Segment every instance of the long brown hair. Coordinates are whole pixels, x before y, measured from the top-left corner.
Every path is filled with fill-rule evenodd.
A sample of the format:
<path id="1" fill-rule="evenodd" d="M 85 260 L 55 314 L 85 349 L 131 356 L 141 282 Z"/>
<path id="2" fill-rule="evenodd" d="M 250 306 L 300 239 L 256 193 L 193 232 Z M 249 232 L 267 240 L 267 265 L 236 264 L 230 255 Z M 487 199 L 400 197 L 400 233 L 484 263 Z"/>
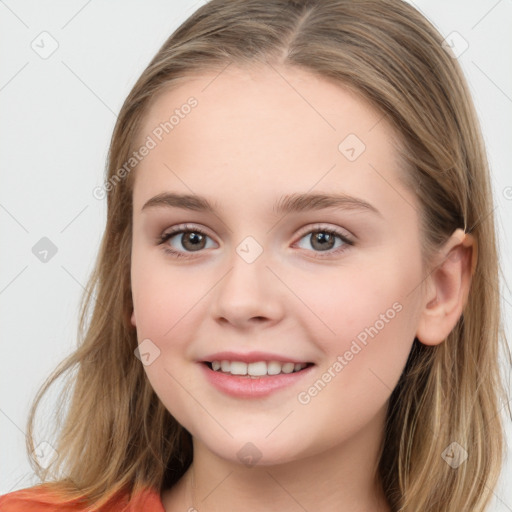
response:
<path id="1" fill-rule="evenodd" d="M 108 204 L 107 223 L 98 257 L 81 304 L 78 347 L 47 380 L 35 398 L 28 422 L 27 449 L 32 453 L 35 412 L 42 397 L 58 378 L 68 375 L 70 399 L 56 447 L 59 457 L 49 469 L 34 467 L 41 479 L 61 498 L 86 497 L 89 505 L 101 506 L 121 490 L 134 494 L 147 487 L 159 489 L 172 485 L 184 474 L 192 459 L 190 434 L 173 418 L 153 392 L 140 361 L 134 355 L 138 337 L 129 320 L 133 308 L 130 282 L 133 172 L 119 173 L 135 149 L 143 118 L 157 95 L 195 74 L 226 67 L 276 63 L 303 69 L 361 94 L 392 123 L 404 140 L 401 156 L 408 169 L 407 182 L 420 201 L 425 262 L 457 227 L 473 235 L 478 247 L 478 260 L 468 299 L 459 322 L 443 343 L 430 348 L 415 340 L 405 370 L 391 396 L 379 472 L 391 510 L 404 512 L 483 511 L 489 502 L 501 469 L 504 441 L 499 411 L 505 394 L 499 369 L 499 339 L 506 341 L 501 323 L 498 285 L 499 269 L 488 164 L 478 121 L 463 73 L 456 59 L 442 47 L 443 38 L 432 25 L 410 5 L 400 0 L 212 0 L 194 13 L 169 37 L 135 84 L 120 111 L 111 142 L 105 188 Z M 468 459 L 456 470 L 444 461 L 441 454 L 455 441 L 468 452 Z"/>

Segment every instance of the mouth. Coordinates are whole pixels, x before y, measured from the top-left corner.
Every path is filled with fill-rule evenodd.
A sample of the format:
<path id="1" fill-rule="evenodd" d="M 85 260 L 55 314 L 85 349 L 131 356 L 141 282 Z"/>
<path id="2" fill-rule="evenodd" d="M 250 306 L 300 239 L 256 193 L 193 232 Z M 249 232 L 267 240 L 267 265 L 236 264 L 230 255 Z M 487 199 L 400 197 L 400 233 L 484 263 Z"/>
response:
<path id="1" fill-rule="evenodd" d="M 313 371 L 316 364 L 311 362 L 304 362 L 299 359 L 291 360 L 286 356 L 253 352 L 249 354 L 238 354 L 225 352 L 207 356 L 208 360 L 198 360 L 199 364 L 207 381 L 215 388 L 224 394 L 240 399 L 262 399 L 286 389 L 296 387 Z"/>
<path id="2" fill-rule="evenodd" d="M 214 372 L 227 375 L 256 379 L 286 374 L 299 373 L 315 364 L 311 362 L 298 363 L 274 361 L 256 361 L 248 363 L 241 361 L 219 360 L 203 361 L 204 365 Z"/>

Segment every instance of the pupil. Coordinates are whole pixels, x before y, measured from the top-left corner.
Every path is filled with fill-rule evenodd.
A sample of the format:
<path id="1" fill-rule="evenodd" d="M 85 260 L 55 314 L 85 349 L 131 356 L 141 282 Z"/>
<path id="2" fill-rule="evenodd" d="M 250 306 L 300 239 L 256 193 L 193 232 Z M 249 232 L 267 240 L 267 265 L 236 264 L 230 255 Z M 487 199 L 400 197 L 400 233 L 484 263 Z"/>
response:
<path id="1" fill-rule="evenodd" d="M 319 243 L 319 248 L 323 249 L 331 247 L 333 238 L 331 234 L 323 232 L 318 232 L 315 237 L 314 240 Z"/>
<path id="2" fill-rule="evenodd" d="M 187 248 L 192 249 L 200 247 L 203 237 L 204 236 L 199 233 L 192 232 L 187 234 L 184 238 L 183 245 Z"/>

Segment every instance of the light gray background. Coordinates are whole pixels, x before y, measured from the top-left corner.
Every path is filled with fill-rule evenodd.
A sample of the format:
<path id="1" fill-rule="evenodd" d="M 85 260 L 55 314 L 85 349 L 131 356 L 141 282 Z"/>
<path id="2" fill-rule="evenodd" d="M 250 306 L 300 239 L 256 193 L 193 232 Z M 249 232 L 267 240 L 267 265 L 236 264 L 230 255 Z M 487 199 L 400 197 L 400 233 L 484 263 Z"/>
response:
<path id="1" fill-rule="evenodd" d="M 2 117 L 0 127 L 1 188 L 0 193 L 0 323 L 1 335 L 0 384 L 0 494 L 35 484 L 27 459 L 24 434 L 29 404 L 44 379 L 75 345 L 79 299 L 97 253 L 106 215 L 106 202 L 95 199 L 91 190 L 102 183 L 107 151 L 117 112 L 136 79 L 170 33 L 205 1 L 195 0 L 106 1 L 94 0 L 28 1 L 0 0 L 0 97 Z M 465 40 L 469 46 L 458 58 L 467 76 L 482 125 L 491 166 L 502 258 L 507 283 L 511 283 L 512 155 L 512 1 L 414 0 L 415 4 L 460 51 Z M 512 472 L 510 451 L 491 511 L 512 511 Z M 31 251 L 41 237 L 48 237 L 57 248 L 57 253 L 44 264 Z M 502 283 L 501 294 L 508 338 L 512 337 L 510 317 L 512 298 L 509 288 Z M 512 438 L 512 430 L 507 422 L 508 444 Z M 47 57 L 52 44 L 58 44 L 56 51 Z M 51 399 L 47 411 L 51 422 Z"/>

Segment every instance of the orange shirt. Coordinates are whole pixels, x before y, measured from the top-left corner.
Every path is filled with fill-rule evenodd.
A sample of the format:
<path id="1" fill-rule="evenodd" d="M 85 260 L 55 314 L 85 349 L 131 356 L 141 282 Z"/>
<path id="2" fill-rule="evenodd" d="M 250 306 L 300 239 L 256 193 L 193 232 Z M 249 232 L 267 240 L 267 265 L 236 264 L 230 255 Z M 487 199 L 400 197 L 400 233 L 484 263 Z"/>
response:
<path id="1" fill-rule="evenodd" d="M 99 509 L 87 509 L 79 499 L 71 501 L 57 503 L 51 500 L 46 491 L 39 486 L 36 486 L 19 490 L 0 496 L 0 512 L 102 512 L 165 512 L 161 500 L 159 490 L 150 488 L 136 495 L 128 504 L 126 496 L 120 496 Z"/>

